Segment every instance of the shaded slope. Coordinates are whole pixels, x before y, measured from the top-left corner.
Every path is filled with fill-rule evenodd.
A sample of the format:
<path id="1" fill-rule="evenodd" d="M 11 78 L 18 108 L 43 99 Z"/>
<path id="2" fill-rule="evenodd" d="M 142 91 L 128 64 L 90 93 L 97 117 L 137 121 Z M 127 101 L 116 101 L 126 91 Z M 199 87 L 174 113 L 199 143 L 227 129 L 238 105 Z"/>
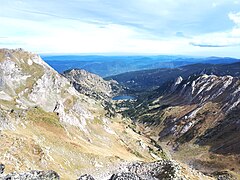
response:
<path id="1" fill-rule="evenodd" d="M 235 76 L 240 76 L 240 62 L 236 62 L 238 63 L 228 64 L 219 64 L 215 65 L 211 64 L 196 64 L 184 66 L 178 68 L 170 69 L 159 69 L 140 71 L 130 72 L 113 76 L 106 78 L 107 79 L 112 79 L 117 81 L 121 84 L 127 87 L 127 88 L 131 92 L 139 91 L 139 92 L 158 88 L 159 87 L 163 84 L 169 81 L 173 81 L 179 76 L 184 77 L 182 78 L 187 78 L 191 75 L 197 75 L 206 74 L 210 75 L 212 74 L 220 76 L 228 75 Z"/>
<path id="2" fill-rule="evenodd" d="M 177 78 L 175 82 L 170 82 L 166 83 L 159 88 L 141 97 L 135 102 L 134 107 L 125 112 L 139 125 L 139 131 L 151 137 L 157 138 L 160 142 L 166 142 L 167 146 L 170 146 L 175 152 L 173 156 L 180 159 L 205 172 L 212 172 L 217 170 L 230 169 L 239 173 L 238 162 L 240 156 L 239 152 L 240 146 L 239 122 L 240 102 L 240 77 L 208 75 L 201 75 L 199 76 L 191 76 L 185 79 L 181 77 Z"/>

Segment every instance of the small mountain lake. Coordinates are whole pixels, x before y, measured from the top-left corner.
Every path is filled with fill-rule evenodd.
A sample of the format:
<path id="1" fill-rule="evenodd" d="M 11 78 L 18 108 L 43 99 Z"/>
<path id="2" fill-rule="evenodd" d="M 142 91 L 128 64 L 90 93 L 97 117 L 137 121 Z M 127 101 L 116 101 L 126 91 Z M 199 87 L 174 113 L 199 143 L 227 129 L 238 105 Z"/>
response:
<path id="1" fill-rule="evenodd" d="M 116 96 L 111 99 L 113 100 L 130 100 L 137 99 L 133 96 L 125 95 L 118 95 L 120 96 Z"/>

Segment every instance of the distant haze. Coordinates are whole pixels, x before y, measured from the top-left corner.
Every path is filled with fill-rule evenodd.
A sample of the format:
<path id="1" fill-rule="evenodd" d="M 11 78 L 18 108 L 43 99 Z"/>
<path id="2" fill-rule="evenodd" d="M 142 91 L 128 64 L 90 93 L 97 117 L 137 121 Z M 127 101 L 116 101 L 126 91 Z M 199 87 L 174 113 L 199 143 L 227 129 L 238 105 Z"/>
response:
<path id="1" fill-rule="evenodd" d="M 211 57 L 206 58 L 202 57 L 178 56 L 170 56 L 162 55 L 160 56 L 41 56 L 45 61 L 56 70 L 61 73 L 66 70 L 77 68 L 84 69 L 88 71 L 99 75 L 105 77 L 127 72 L 141 70 L 161 68 L 174 68 L 190 64 L 200 63 L 217 64 L 226 64 L 240 61 L 240 59 L 227 58 Z"/>

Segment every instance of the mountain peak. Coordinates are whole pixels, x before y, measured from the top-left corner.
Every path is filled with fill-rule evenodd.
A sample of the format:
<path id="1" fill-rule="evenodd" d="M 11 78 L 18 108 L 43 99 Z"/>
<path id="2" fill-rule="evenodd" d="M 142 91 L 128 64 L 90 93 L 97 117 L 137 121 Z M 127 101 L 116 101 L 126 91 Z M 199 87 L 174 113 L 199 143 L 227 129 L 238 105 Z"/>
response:
<path id="1" fill-rule="evenodd" d="M 98 100 L 100 99 L 105 100 L 103 99 L 108 99 L 108 100 L 112 97 L 118 92 L 120 91 L 120 87 L 116 81 L 110 80 L 112 81 L 107 81 L 105 80 L 101 77 L 95 74 L 85 71 L 87 70 L 79 69 L 72 69 L 64 72 L 63 75 L 72 82 L 73 86 L 81 93 L 94 98 Z"/>

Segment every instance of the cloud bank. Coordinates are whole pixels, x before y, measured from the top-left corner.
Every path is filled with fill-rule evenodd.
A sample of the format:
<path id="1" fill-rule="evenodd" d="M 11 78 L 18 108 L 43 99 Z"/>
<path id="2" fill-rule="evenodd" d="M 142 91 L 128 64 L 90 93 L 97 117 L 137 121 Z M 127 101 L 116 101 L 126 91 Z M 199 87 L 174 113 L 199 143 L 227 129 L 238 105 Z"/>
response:
<path id="1" fill-rule="evenodd" d="M 239 0 L 230 1 L 228 0 L 198 0 L 194 1 L 184 0 L 175 1 L 171 0 L 123 0 L 119 1 L 105 0 L 54 0 L 50 1 L 44 0 L 39 1 L 23 0 L 1 1 L 0 22 L 1 26 L 0 31 L 0 47 L 16 48 L 20 47 L 40 53 L 76 53 L 99 54 L 110 53 L 119 54 L 123 53 L 136 54 L 176 54 L 230 56 L 240 57 L 239 51 L 240 37 L 240 14 L 239 10 L 240 4 Z"/>

